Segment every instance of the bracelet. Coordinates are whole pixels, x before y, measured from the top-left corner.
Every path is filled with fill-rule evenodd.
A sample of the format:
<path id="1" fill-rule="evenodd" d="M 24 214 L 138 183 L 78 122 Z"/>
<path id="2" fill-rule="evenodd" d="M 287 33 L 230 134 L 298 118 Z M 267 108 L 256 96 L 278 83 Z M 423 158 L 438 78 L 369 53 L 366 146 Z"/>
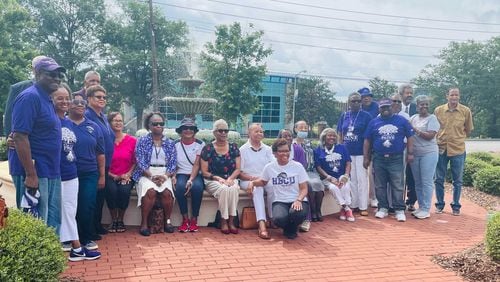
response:
<path id="1" fill-rule="evenodd" d="M 303 201 L 304 200 L 296 199 L 296 201 L 298 201 L 302 203 Z"/>

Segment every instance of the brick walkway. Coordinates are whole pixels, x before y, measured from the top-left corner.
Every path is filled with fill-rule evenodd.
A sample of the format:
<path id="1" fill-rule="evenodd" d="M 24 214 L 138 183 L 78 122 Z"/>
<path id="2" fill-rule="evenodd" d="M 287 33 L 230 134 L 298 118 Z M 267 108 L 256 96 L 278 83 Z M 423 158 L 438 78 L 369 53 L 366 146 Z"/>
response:
<path id="1" fill-rule="evenodd" d="M 462 281 L 459 277 L 431 262 L 432 254 L 452 254 L 481 241 L 485 233 L 486 211 L 463 198 L 462 216 L 452 216 L 448 206 L 443 215 L 432 214 L 430 219 L 418 220 L 408 215 L 407 222 L 399 223 L 392 217 L 381 220 L 374 218 L 372 211 L 369 217 L 358 217 L 355 223 L 341 222 L 334 215 L 325 217 L 325 222 L 313 223 L 310 233 L 300 233 L 296 240 L 286 240 L 277 229 L 272 231 L 273 240 L 267 241 L 257 238 L 256 231 L 242 231 L 237 235 L 223 235 L 217 229 L 203 227 L 198 233 L 155 234 L 149 237 L 141 237 L 135 228 L 123 233 L 106 235 L 99 243 L 102 258 L 96 261 L 72 262 L 63 276 L 77 277 L 84 280 L 147 281 L 213 280 L 218 281 L 249 280 L 274 281 L 293 280 L 370 281 Z M 450 203 L 450 194 L 445 201 Z"/>

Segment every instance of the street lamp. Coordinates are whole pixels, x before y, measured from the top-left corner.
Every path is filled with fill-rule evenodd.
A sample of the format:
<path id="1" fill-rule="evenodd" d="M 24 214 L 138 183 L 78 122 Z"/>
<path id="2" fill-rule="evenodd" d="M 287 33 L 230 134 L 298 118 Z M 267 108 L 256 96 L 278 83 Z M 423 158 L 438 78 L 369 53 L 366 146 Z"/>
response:
<path id="1" fill-rule="evenodd" d="M 298 76 L 303 73 L 306 73 L 306 70 L 303 70 L 294 75 L 294 92 L 293 101 L 292 118 L 292 129 L 295 123 L 295 109 L 298 96 L 298 91 L 297 84 Z"/>

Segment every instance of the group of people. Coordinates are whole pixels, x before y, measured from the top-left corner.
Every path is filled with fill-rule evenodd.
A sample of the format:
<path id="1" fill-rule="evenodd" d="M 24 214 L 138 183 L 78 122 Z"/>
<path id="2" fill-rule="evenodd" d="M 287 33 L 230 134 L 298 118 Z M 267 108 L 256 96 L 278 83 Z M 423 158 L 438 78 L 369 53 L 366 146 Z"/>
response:
<path id="1" fill-rule="evenodd" d="M 58 233 L 64 250 L 70 251 L 69 260 L 74 261 L 96 259 L 100 257 L 95 241 L 106 233 L 125 232 L 124 215 L 129 203 L 131 188 L 136 187 L 141 215 L 140 235 L 150 236 L 148 217 L 155 205 L 160 204 L 165 218 L 164 231 L 170 233 L 176 231 L 169 218 L 176 201 L 182 215 L 182 224 L 176 229 L 181 232 L 195 232 L 204 190 L 217 199 L 221 218 L 220 230 L 224 234 L 239 234 L 235 224 L 240 188 L 250 194 L 254 204 L 260 239 L 270 239 L 269 226 L 282 228 L 285 237 L 295 239 L 298 230 L 309 231 L 312 222 L 323 221 L 321 210 L 325 190 L 333 195 L 341 207 L 339 219 L 355 222 L 354 212 L 367 217 L 369 205 L 377 207 L 376 218 L 384 218 L 393 210 L 398 221 L 406 221 L 406 208 L 418 219 L 429 218 L 434 183 L 436 187 L 436 213 L 442 213 L 445 207 L 443 186 L 448 161 L 451 165 L 453 187 L 452 214 L 460 215 L 460 195 L 465 154 L 465 138 L 473 129 L 471 110 L 459 103 L 460 93 L 458 88 L 450 88 L 446 96 L 448 102 L 436 108 L 433 114 L 429 112 L 430 99 L 424 95 L 417 96 L 413 104 L 413 88 L 409 85 L 402 85 L 397 95 L 374 102 L 369 88 L 363 88 L 348 96 L 349 109 L 340 116 L 336 129 L 326 128 L 320 134 L 318 148 L 314 147 L 308 138 L 309 126 L 305 121 L 298 121 L 292 130 L 282 129 L 272 147 L 263 143 L 264 131 L 260 123 L 251 124 L 248 129 L 249 140 L 240 147 L 228 140 L 229 127 L 225 120 L 216 120 L 213 125 L 214 141 L 207 144 L 196 138 L 198 128 L 193 117 L 184 118 L 176 131 L 180 137 L 176 142 L 164 136 L 165 117 L 159 112 L 150 113 L 143 120 L 148 134 L 137 139 L 123 132 L 124 120 L 119 112 L 105 113 L 107 92 L 100 84 L 100 75 L 94 71 L 86 72 L 83 89 L 74 93 L 62 82 L 66 70 L 50 57 L 38 56 L 32 62 L 34 79 L 13 85 L 8 98 L 5 120 L 11 146 L 9 153 L 9 168 L 16 190 L 17 205 L 21 208 L 23 196 L 39 195 L 38 205 L 41 218 Z M 112 222 L 106 229 L 101 223 L 104 200 L 109 208 Z M 190 217 L 187 201 L 192 200 Z M 406 183 L 408 192 L 406 203 L 404 193 Z M 413 206 L 418 200 L 418 210 Z"/>

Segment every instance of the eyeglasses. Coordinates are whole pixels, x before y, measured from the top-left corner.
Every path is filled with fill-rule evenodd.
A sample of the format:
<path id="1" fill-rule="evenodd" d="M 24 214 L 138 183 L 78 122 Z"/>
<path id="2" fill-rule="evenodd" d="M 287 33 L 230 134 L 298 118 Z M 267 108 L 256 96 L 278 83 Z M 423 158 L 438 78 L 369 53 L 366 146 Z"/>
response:
<path id="1" fill-rule="evenodd" d="M 92 96 L 95 98 L 99 100 L 106 100 L 107 98 L 107 96 L 99 95 L 95 95 L 97 96 Z"/>
<path id="2" fill-rule="evenodd" d="M 226 134 L 230 131 L 227 129 L 217 129 L 219 130 L 215 130 L 220 134 L 226 133 Z"/>
<path id="3" fill-rule="evenodd" d="M 85 106 L 87 105 L 87 101 L 86 100 L 82 100 L 74 99 L 71 101 L 73 105 L 78 106 Z"/>
<path id="4" fill-rule="evenodd" d="M 62 79 L 66 78 L 65 77 L 64 73 L 57 71 L 42 71 L 42 73 L 54 79 L 57 78 Z"/>
<path id="5" fill-rule="evenodd" d="M 156 127 L 156 126 L 160 126 L 162 127 L 166 124 L 163 122 L 151 122 L 150 125 Z"/>
<path id="6" fill-rule="evenodd" d="M 196 129 L 196 127 L 194 126 L 184 126 L 183 125 L 182 130 L 188 130 L 195 131 Z"/>
<path id="7" fill-rule="evenodd" d="M 392 100 L 393 103 L 402 103 L 402 101 L 400 100 Z"/>
<path id="8" fill-rule="evenodd" d="M 123 120 L 112 120 L 113 123 L 123 123 Z"/>
<path id="9" fill-rule="evenodd" d="M 277 150 L 278 153 L 290 153 L 290 150 Z"/>
<path id="10" fill-rule="evenodd" d="M 361 103 L 361 100 L 350 100 L 351 103 Z"/>

